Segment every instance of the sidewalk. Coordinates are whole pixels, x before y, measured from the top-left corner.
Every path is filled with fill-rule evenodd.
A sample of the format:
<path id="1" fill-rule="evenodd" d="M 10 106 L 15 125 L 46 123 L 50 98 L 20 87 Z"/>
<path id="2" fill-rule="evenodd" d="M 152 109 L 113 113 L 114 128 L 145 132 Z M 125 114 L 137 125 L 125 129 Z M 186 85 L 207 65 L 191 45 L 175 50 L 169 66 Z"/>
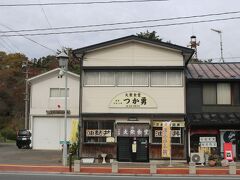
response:
<path id="1" fill-rule="evenodd" d="M 0 172 L 17 172 L 50 173 L 70 173 L 69 167 L 60 166 L 42 165 L 22 165 L 4 164 L 0 164 Z M 125 174 L 138 175 L 150 175 L 150 172 L 149 163 L 141 164 L 134 165 L 125 163 L 121 163 L 119 166 L 118 173 L 114 173 L 121 175 Z M 112 169 L 111 164 L 107 164 L 103 165 L 94 164 L 92 165 L 81 165 L 81 169 L 79 174 L 107 174 L 111 175 L 112 173 Z M 196 169 L 196 175 L 229 175 L 229 168 L 227 167 L 207 167 L 197 166 Z M 187 175 L 189 174 L 189 170 L 188 166 L 182 167 L 173 167 L 161 166 L 157 166 L 157 173 L 155 174 L 162 175 Z M 238 165 L 237 170 L 237 175 L 240 175 L 240 168 Z M 72 170 L 73 172 L 73 167 Z"/>

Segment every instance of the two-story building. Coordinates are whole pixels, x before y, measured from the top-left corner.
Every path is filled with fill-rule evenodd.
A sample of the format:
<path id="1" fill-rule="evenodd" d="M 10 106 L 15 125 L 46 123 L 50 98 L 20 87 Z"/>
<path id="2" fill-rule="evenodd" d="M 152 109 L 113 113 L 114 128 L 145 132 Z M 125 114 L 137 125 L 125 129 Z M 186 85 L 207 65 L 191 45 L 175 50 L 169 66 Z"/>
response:
<path id="1" fill-rule="evenodd" d="M 240 160 L 240 63 L 204 63 L 200 64 L 188 64 L 186 72 L 187 82 L 187 118 L 189 130 L 189 154 L 201 151 L 208 151 L 207 154 L 214 154 L 223 155 L 224 148 L 224 143 L 229 142 L 233 143 L 233 154 L 236 159 Z"/>
<path id="2" fill-rule="evenodd" d="M 30 86 L 30 106 L 29 127 L 32 132 L 32 143 L 33 149 L 61 149 L 61 145 L 60 141 L 64 141 L 64 135 L 65 127 L 64 123 L 65 103 L 65 78 L 60 75 L 59 76 L 60 68 L 57 68 L 29 79 L 28 82 Z M 72 121 L 77 120 L 78 122 L 79 108 L 79 75 L 69 72 L 68 71 L 67 108 L 68 117 L 67 124 L 67 139 L 69 140 L 70 137 Z"/>
<path id="3" fill-rule="evenodd" d="M 154 159 L 162 159 L 161 154 L 162 122 L 167 121 L 172 122 L 172 159 L 186 159 L 186 154 L 187 150 L 185 121 L 186 111 L 186 83 L 184 74 L 184 70 L 194 51 L 188 48 L 155 40 L 144 39 L 133 35 L 74 50 L 73 52 L 75 56 L 81 58 L 82 64 L 82 89 L 81 96 L 83 134 L 82 157 L 92 157 L 96 158 L 99 154 L 105 153 L 119 161 L 148 161 Z"/>

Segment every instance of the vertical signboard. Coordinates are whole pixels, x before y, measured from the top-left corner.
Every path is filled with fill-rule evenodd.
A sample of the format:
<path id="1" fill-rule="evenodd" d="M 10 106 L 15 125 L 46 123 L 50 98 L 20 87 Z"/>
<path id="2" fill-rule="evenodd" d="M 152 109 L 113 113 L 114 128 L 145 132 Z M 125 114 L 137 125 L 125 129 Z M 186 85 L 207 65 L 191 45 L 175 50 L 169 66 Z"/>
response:
<path id="1" fill-rule="evenodd" d="M 163 122 L 162 131 L 162 157 L 165 158 L 171 158 L 171 122 Z"/>
<path id="2" fill-rule="evenodd" d="M 232 143 L 224 143 L 224 159 L 228 160 L 229 161 L 233 161 L 233 152 Z"/>

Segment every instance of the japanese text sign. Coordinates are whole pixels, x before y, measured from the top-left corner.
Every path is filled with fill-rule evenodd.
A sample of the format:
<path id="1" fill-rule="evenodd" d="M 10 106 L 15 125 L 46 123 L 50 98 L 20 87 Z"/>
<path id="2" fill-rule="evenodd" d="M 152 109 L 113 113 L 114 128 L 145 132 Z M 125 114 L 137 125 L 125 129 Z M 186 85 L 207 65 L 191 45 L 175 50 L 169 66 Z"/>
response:
<path id="1" fill-rule="evenodd" d="M 171 122 L 163 122 L 162 131 L 162 157 L 165 158 L 169 157 L 170 159 L 171 155 Z"/>
<path id="2" fill-rule="evenodd" d="M 126 91 L 128 92 L 121 93 L 114 97 L 111 101 L 109 107 L 114 108 L 130 108 L 134 109 L 141 108 L 157 108 L 157 106 L 154 100 L 149 96 L 141 92 L 135 91 Z"/>
<path id="3" fill-rule="evenodd" d="M 86 137 L 111 137 L 111 130 L 109 129 L 86 129 Z"/>

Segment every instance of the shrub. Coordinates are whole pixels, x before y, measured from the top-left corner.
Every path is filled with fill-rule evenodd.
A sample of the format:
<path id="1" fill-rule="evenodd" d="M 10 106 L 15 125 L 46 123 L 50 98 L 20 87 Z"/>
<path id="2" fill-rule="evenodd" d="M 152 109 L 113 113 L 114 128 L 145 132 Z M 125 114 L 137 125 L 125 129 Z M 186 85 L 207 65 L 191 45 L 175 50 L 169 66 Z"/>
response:
<path id="1" fill-rule="evenodd" d="M 12 140 L 16 140 L 16 134 L 15 130 L 11 129 L 13 128 L 6 127 L 1 130 L 1 134 L 4 140 L 5 143 L 7 140 L 7 139 Z"/>

